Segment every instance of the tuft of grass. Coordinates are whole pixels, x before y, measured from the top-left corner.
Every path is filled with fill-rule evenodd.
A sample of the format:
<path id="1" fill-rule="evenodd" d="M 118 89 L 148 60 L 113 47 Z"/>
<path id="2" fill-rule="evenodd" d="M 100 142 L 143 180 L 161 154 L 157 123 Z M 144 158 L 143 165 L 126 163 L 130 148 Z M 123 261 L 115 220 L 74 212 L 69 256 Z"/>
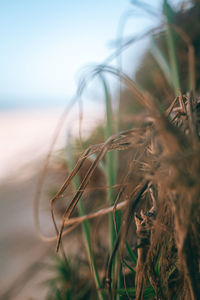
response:
<path id="1" fill-rule="evenodd" d="M 73 229 L 73 225 L 82 225 L 88 256 L 89 263 L 94 276 L 99 298 L 102 299 L 108 296 L 110 300 L 116 297 L 123 299 L 131 298 L 138 299 L 198 299 L 200 295 L 199 281 L 200 275 L 198 266 L 200 262 L 199 229 L 199 215 L 200 209 L 199 200 L 200 192 L 198 179 L 200 175 L 199 160 L 200 147 L 199 100 L 189 93 L 183 96 L 180 89 L 180 79 L 178 62 L 176 52 L 176 40 L 174 32 L 179 32 L 173 25 L 173 11 L 166 0 L 164 0 L 163 9 L 167 22 L 167 43 L 170 59 L 169 65 L 158 47 L 155 43 L 152 52 L 169 83 L 173 84 L 174 94 L 180 93 L 165 111 L 160 102 L 140 89 L 136 83 L 119 69 L 103 64 L 92 68 L 80 83 L 79 88 L 79 97 L 82 93 L 88 82 L 96 76 L 100 78 L 105 94 L 106 122 L 105 131 L 105 142 L 88 147 L 75 164 L 70 145 L 68 149 L 69 161 L 71 172 L 62 186 L 51 202 L 57 201 L 72 181 L 77 189 L 63 216 L 57 240 L 57 251 L 61 243 L 62 235 L 69 229 Z M 133 99 L 138 101 L 143 108 L 138 123 L 129 130 L 114 133 L 113 115 L 106 73 L 118 77 L 132 93 Z M 105 285 L 101 280 L 97 267 L 91 243 L 91 232 L 88 220 L 92 217 L 96 218 L 109 213 L 109 228 L 110 248 L 103 251 L 109 255 L 104 277 Z M 92 214 L 87 214 L 82 203 L 82 196 L 93 174 L 104 159 L 106 167 L 102 169 L 106 178 L 107 202 L 109 206 Z M 188 41 L 189 57 L 189 76 L 190 88 L 194 92 L 194 58 L 191 53 L 191 46 Z M 124 173 L 125 181 L 117 182 L 118 169 L 116 165 L 120 166 L 128 162 L 128 167 L 120 170 Z M 115 151 L 121 151 L 125 153 L 124 158 L 119 156 L 119 164 L 116 164 Z M 80 217 L 71 219 L 71 214 L 78 205 Z M 84 178 L 79 182 L 77 175 L 81 168 L 84 173 Z M 91 158 L 91 165 L 87 168 L 84 164 L 87 158 Z M 117 184 L 119 192 L 113 191 Z M 123 47 L 120 45 L 119 54 Z M 130 247 L 134 243 L 134 249 Z"/>

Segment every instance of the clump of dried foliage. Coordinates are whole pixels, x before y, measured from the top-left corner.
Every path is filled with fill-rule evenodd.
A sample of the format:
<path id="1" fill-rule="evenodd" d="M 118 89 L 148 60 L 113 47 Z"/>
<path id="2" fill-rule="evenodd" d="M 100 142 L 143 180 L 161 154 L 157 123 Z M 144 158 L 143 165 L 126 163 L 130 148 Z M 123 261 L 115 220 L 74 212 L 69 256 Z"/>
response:
<path id="1" fill-rule="evenodd" d="M 121 82 L 125 83 L 133 97 L 138 100 L 140 108 L 138 113 L 132 115 L 131 123 L 135 124 L 133 128 L 113 134 L 103 143 L 89 146 L 79 158 L 72 171 L 56 194 L 50 202 L 52 216 L 56 231 L 56 236 L 48 239 L 50 241 L 57 240 L 56 250 L 63 249 L 64 241 L 63 237 L 81 224 L 86 234 L 87 248 L 91 271 L 93 275 L 99 299 L 114 299 L 117 295 L 118 299 L 200 299 L 200 187 L 199 183 L 200 173 L 200 101 L 194 93 L 195 82 L 191 80 L 191 92 L 183 94 L 179 89 L 179 95 L 174 99 L 166 110 L 161 107 L 161 103 L 141 91 L 128 76 L 121 71 L 106 65 L 102 65 L 93 70 L 93 76 L 100 75 L 106 72 L 120 77 Z M 100 163 L 105 161 L 105 157 L 114 151 L 119 151 L 119 158 L 118 171 L 114 186 L 106 186 L 101 197 L 90 193 L 90 202 L 100 198 L 101 208 L 97 207 L 94 213 L 94 202 L 86 212 L 82 208 L 80 217 L 73 214 L 82 200 L 87 200 L 88 186 L 92 183 L 92 188 L 98 190 L 100 177 L 104 177 L 100 184 L 105 183 L 106 171 L 98 173 L 98 182 L 92 181 L 93 177 L 98 171 Z M 67 204 L 62 216 L 60 226 L 56 225 L 54 205 L 68 193 L 77 174 L 81 174 L 76 182 L 76 189 Z M 109 250 L 107 238 L 103 237 L 108 235 L 106 222 L 98 227 L 98 219 L 109 214 L 114 225 L 113 243 Z M 106 192 L 112 191 L 112 202 L 106 201 Z M 98 246 L 91 243 L 94 235 L 100 246 L 102 251 L 98 251 Z M 94 219 L 95 230 L 89 227 L 87 222 Z M 194 66 L 194 51 L 193 56 L 189 58 L 189 65 Z M 188 52 L 192 49 L 192 44 L 189 40 Z M 85 81 L 80 84 L 80 90 L 84 88 Z M 98 261 L 96 265 L 94 257 L 98 254 Z M 169 99 L 162 101 L 166 107 Z"/>
<path id="2" fill-rule="evenodd" d="M 122 222 L 121 228 L 118 232 L 114 249 L 108 264 L 108 271 L 106 277 L 106 282 L 110 293 L 112 293 L 111 284 L 111 273 L 109 269 L 117 250 L 123 255 L 124 245 L 135 213 L 136 232 L 138 240 L 136 248 L 138 256 L 135 271 L 136 299 L 143 299 L 146 286 L 150 284 L 154 289 L 156 299 L 198 299 L 200 294 L 199 282 L 200 278 L 199 268 L 200 258 L 200 230 L 200 206 L 199 202 L 200 192 L 199 178 L 200 174 L 200 146 L 199 142 L 200 132 L 200 103 L 190 94 L 185 95 L 181 95 L 175 99 L 166 113 L 162 113 L 155 103 L 141 95 L 141 100 L 147 108 L 148 114 L 141 122 L 141 126 L 111 136 L 105 143 L 89 147 L 79 159 L 73 171 L 54 198 L 52 202 L 56 201 L 64 192 L 73 177 L 83 166 L 86 159 L 92 154 L 96 153 L 96 158 L 87 170 L 78 190 L 64 213 L 61 225 L 58 231 L 57 251 L 61 241 L 63 230 L 69 230 L 84 220 L 104 214 L 109 211 L 118 209 L 123 207 Z M 93 173 L 107 152 L 114 149 L 132 152 L 132 157 L 126 177 L 119 190 L 114 207 L 80 218 L 69 219 L 73 211 L 84 192 Z M 133 235 L 132 241 L 136 240 Z M 129 233 L 129 242 L 131 237 Z"/>

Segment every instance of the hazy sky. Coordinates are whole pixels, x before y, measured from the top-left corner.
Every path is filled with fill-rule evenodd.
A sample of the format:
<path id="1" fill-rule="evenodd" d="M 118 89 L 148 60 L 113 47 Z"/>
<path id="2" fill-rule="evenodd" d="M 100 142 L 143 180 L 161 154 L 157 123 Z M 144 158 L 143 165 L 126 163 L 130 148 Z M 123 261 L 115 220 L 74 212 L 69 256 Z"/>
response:
<path id="1" fill-rule="evenodd" d="M 0 95 L 1 107 L 9 103 L 16 103 L 26 101 L 45 101 L 45 99 L 60 99 L 72 95 L 76 88 L 77 72 L 80 68 L 90 62 L 100 62 L 104 60 L 108 54 L 113 51 L 109 47 L 109 42 L 115 39 L 119 20 L 121 15 L 126 11 L 133 8 L 129 0 L 103 0 L 99 1 L 85 0 L 0 0 L 0 7 Z M 128 23 L 126 30 L 128 34 L 141 31 L 159 21 L 151 21 L 143 18 Z M 156 0 L 152 2 L 158 7 L 162 1 Z"/>

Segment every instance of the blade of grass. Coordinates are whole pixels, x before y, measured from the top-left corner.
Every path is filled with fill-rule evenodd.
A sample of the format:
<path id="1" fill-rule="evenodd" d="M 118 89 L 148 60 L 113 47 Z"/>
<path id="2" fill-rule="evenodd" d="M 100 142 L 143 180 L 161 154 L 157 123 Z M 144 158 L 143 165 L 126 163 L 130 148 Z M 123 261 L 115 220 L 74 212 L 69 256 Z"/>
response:
<path id="1" fill-rule="evenodd" d="M 173 87 L 173 84 L 171 76 L 171 72 L 170 67 L 166 59 L 163 54 L 163 53 L 158 46 L 153 36 L 152 38 L 150 50 L 151 53 L 154 58 L 158 64 L 164 75 L 169 84 Z"/>
<path id="2" fill-rule="evenodd" d="M 88 258 L 92 273 L 93 273 L 96 286 L 98 292 L 98 296 L 100 300 L 104 300 L 104 295 L 102 294 L 101 289 L 102 288 L 96 263 L 93 252 L 91 242 L 91 237 L 90 239 L 91 234 L 90 225 L 89 223 L 86 219 L 82 224 L 83 237 L 84 237 L 86 247 Z M 74 168 L 75 164 L 74 161 L 70 139 L 70 137 L 69 136 L 67 150 L 68 162 L 70 169 L 71 173 Z M 81 198 L 78 203 L 78 208 L 80 216 L 84 216 L 85 212 L 82 200 Z M 77 190 L 79 186 L 79 180 L 77 175 L 73 178 L 73 182 L 76 189 Z"/>
<path id="3" fill-rule="evenodd" d="M 134 288 L 127 288 L 125 289 L 117 289 L 115 292 L 125 296 L 128 294 L 130 296 L 134 296 L 132 297 L 136 296 L 136 289 Z M 150 286 L 146 288 L 144 292 L 144 299 L 149 299 L 155 296 L 155 292 L 152 286 Z"/>
<path id="4" fill-rule="evenodd" d="M 135 274 L 137 272 L 131 267 L 133 266 L 131 266 L 124 260 L 123 262 L 126 267 L 133 273 Z"/>
<path id="5" fill-rule="evenodd" d="M 195 52 L 194 47 L 189 36 L 179 27 L 175 25 L 173 25 L 173 28 L 175 31 L 187 46 L 188 50 L 188 85 L 190 92 L 191 90 L 195 98 L 196 83 L 195 66 Z"/>
<path id="6" fill-rule="evenodd" d="M 161 255 L 160 253 L 156 262 L 155 269 L 156 274 L 159 276 L 160 276 L 160 269 L 161 259 Z"/>
<path id="7" fill-rule="evenodd" d="M 130 257 L 134 263 L 135 267 L 137 263 L 137 258 L 133 251 L 132 250 L 129 244 L 128 243 L 127 241 L 126 243 L 126 248 L 128 252 Z"/>
<path id="8" fill-rule="evenodd" d="M 178 62 L 176 51 L 176 41 L 174 31 L 172 27 L 173 17 L 174 12 L 167 0 L 164 0 L 163 7 L 163 11 L 167 21 L 167 43 L 169 54 L 170 61 L 171 67 L 171 73 L 174 91 L 174 92 L 176 96 L 178 95 L 178 91 L 182 89 L 181 88 L 179 73 Z"/>
<path id="9" fill-rule="evenodd" d="M 112 186 L 116 183 L 118 163 L 118 151 L 112 152 L 111 151 L 106 154 L 106 171 L 107 185 Z M 113 120 L 112 116 L 111 101 L 107 83 L 105 79 L 101 73 L 99 78 L 101 78 L 104 90 L 105 95 L 106 117 L 106 123 L 105 136 L 107 140 L 112 134 L 112 124 Z M 110 238 L 110 252 L 111 254 L 115 243 L 116 237 L 115 225 L 113 217 L 113 213 L 110 213 L 109 216 Z M 120 259 L 115 258 L 113 262 L 113 276 L 116 268 L 118 274 L 118 287 L 121 287 L 122 279 L 122 268 Z M 113 205 L 115 197 L 113 189 L 108 189 L 108 204 Z M 118 232 L 121 224 L 121 212 L 117 211 L 115 214 L 115 220 Z M 117 115 L 116 120 L 116 132 L 119 128 L 119 121 L 120 117 L 119 113 L 120 107 L 120 98 L 119 98 Z M 120 297 L 118 294 L 117 298 L 120 299 Z"/>
<path id="10" fill-rule="evenodd" d="M 122 98 L 121 100 L 122 86 L 121 78 L 120 74 L 122 71 L 123 64 L 122 57 L 123 52 L 121 52 L 117 57 L 116 55 L 117 64 L 117 68 L 119 71 L 118 77 L 119 81 L 117 105 L 116 122 L 115 126 L 116 128 L 116 132 L 120 132 L 120 116 L 121 104 Z M 117 38 L 120 42 L 119 43 L 119 50 L 123 45 L 123 41 L 124 37 L 125 27 L 129 18 L 133 17 L 133 11 L 128 10 L 122 16 L 119 22 L 117 33 Z M 119 271 L 118 278 L 117 287 L 118 289 L 122 288 L 123 284 L 123 280 L 122 263 L 121 264 L 122 260 L 119 256 L 118 263 L 118 267 Z M 117 177 L 119 159 L 119 154 L 117 150 L 114 154 L 114 159 L 115 171 Z M 115 215 L 116 219 L 115 217 L 116 224 L 117 226 L 117 221 L 120 226 L 121 226 L 121 212 L 117 212 L 117 215 Z M 121 299 L 121 295 L 117 295 L 117 300 Z"/>
<path id="11" fill-rule="evenodd" d="M 103 75 L 101 74 L 100 73 L 100 77 L 102 81 L 103 87 L 105 94 L 106 117 L 106 119 L 105 138 L 108 139 L 112 134 L 112 120 L 111 101 L 107 84 L 105 79 Z M 115 184 L 116 176 L 114 168 L 114 158 L 113 154 L 110 150 L 106 155 L 106 174 L 107 186 L 112 186 Z M 113 220 L 113 216 L 112 212 L 109 216 L 110 222 L 110 248 L 112 251 L 116 237 L 115 229 Z M 108 201 L 109 205 L 113 205 L 114 201 L 114 194 L 112 189 L 108 189 Z"/>

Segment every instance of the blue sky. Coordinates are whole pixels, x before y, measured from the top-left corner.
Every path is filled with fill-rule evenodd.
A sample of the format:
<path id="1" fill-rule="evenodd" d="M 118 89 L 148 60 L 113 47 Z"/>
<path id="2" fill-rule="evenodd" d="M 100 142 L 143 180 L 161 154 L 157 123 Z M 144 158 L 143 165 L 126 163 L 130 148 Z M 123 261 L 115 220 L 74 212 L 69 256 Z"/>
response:
<path id="1" fill-rule="evenodd" d="M 43 102 L 60 101 L 72 95 L 76 88 L 78 70 L 89 62 L 100 62 L 104 60 L 108 54 L 112 52 L 108 43 L 116 37 L 117 28 L 120 17 L 125 11 L 133 8 L 129 0 L 103 0 L 99 1 L 83 0 L 0 0 L 0 34 L 1 38 L 0 45 L 0 96 L 1 106 L 17 105 L 21 103 Z M 127 34 L 143 31 L 157 22 L 146 19 L 136 19 L 129 23 L 126 29 Z M 153 4 L 158 7 L 162 1 L 156 0 Z"/>

